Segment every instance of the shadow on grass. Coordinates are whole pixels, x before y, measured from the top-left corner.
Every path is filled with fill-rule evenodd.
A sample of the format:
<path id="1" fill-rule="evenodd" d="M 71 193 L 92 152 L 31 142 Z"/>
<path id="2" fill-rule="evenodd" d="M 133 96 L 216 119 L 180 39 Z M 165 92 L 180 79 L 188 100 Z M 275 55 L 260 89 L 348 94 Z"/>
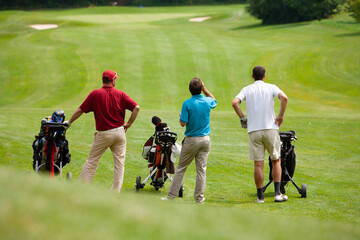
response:
<path id="1" fill-rule="evenodd" d="M 299 23 L 284 24 L 272 25 L 267 25 L 269 26 L 273 26 L 273 27 L 278 29 L 293 28 L 306 26 L 310 24 L 311 23 L 305 22 L 301 22 Z"/>
<path id="2" fill-rule="evenodd" d="M 210 199 L 206 199 L 206 202 L 209 203 L 219 204 L 226 205 L 237 205 L 253 203 L 255 204 L 255 199 L 256 201 L 257 197 L 256 188 L 255 191 L 251 192 L 252 193 L 247 193 L 234 199 L 234 195 L 230 198 L 226 197 L 228 196 L 220 197 L 214 197 L 214 196 Z M 264 192 L 265 201 L 269 201 L 266 199 L 272 199 L 274 196 L 274 191 Z M 246 196 L 248 197 L 244 197 L 244 195 Z"/>
<path id="3" fill-rule="evenodd" d="M 243 30 L 254 29 L 260 28 L 266 26 L 264 25 L 263 25 L 260 23 L 256 24 L 254 24 L 242 26 L 237 27 L 230 29 L 233 31 Z"/>
<path id="4" fill-rule="evenodd" d="M 335 36 L 340 37 L 355 37 L 360 36 L 360 32 L 355 32 L 353 33 L 341 34 Z"/>
<path id="5" fill-rule="evenodd" d="M 160 193 L 162 192 L 167 193 L 167 189 L 163 188 L 162 188 L 158 190 L 154 190 L 156 189 L 149 184 L 149 186 L 145 186 L 144 188 L 139 190 L 139 192 L 154 193 Z M 135 193 L 135 190 L 134 191 Z"/>
<path id="6" fill-rule="evenodd" d="M 290 28 L 300 27 L 305 26 L 310 24 L 308 23 L 300 23 L 282 24 L 266 24 L 256 23 L 258 24 L 254 24 L 242 26 L 237 27 L 230 29 L 233 31 L 243 30 L 256 29 L 268 27 L 272 27 L 277 29 L 281 29 Z"/>
<path id="7" fill-rule="evenodd" d="M 358 22 L 354 21 L 335 21 L 332 23 L 338 23 L 346 25 L 350 25 L 351 27 L 351 25 L 355 26 L 359 24 Z"/>

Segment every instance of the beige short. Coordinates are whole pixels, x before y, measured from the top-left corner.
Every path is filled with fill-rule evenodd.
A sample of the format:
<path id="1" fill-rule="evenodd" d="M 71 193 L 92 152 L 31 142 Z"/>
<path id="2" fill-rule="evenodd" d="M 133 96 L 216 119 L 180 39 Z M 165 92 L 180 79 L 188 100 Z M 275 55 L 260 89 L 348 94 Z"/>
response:
<path id="1" fill-rule="evenodd" d="M 265 155 L 265 149 L 266 149 L 270 156 L 271 160 L 277 160 L 280 156 L 280 149 L 281 145 L 279 133 L 279 130 L 270 129 L 268 130 L 262 130 L 251 132 L 249 134 L 249 159 L 255 161 L 264 161 Z"/>

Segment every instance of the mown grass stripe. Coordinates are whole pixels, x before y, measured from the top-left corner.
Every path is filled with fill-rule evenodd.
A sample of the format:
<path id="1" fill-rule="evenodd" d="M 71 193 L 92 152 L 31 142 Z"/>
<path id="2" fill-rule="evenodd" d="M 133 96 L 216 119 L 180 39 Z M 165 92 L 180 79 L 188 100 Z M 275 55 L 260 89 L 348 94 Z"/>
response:
<path id="1" fill-rule="evenodd" d="M 182 101 L 190 97 L 187 85 L 192 77 L 197 76 L 203 79 L 220 104 L 211 114 L 212 148 L 208 161 L 208 167 L 205 208 L 218 208 L 227 214 L 215 216 L 215 224 L 219 224 L 219 218 L 234 219 L 234 229 L 243 224 L 241 214 L 245 210 L 261 218 L 259 214 L 264 212 L 269 216 L 296 216 L 290 221 L 285 221 L 284 225 L 292 234 L 303 223 L 297 218 L 303 218 L 305 223 L 320 222 L 320 226 L 314 227 L 314 239 L 343 236 L 344 229 L 346 238 L 356 238 L 359 234 L 354 230 L 359 222 L 357 216 L 360 208 L 358 203 L 359 181 L 357 173 L 360 153 L 356 145 L 359 140 L 359 74 L 358 25 L 345 14 L 330 20 L 274 26 L 259 26 L 259 21 L 243 13 L 244 5 L 229 6 L 156 8 L 102 8 L 25 12 L 0 12 L 0 16 L 7 20 L 0 23 L 0 64 L 0 129 L 0 165 L 18 169 L 23 172 L 31 171 L 32 157 L 31 144 L 40 127 L 40 120 L 58 108 L 63 108 L 69 117 L 91 90 L 101 87 L 101 74 L 105 69 L 112 68 L 118 72 L 121 78 L 117 82 L 117 88 L 124 90 L 140 104 L 141 110 L 137 119 L 127 133 L 127 153 L 123 194 L 114 201 L 115 206 L 132 195 L 136 177 L 140 175 L 144 178 L 148 174 L 147 163 L 141 156 L 143 144 L 155 129 L 150 120 L 153 115 L 158 115 L 179 135 L 178 142 L 184 138 L 184 129 L 179 125 L 178 116 Z M 277 84 L 290 98 L 284 122 L 280 130 L 297 130 L 298 140 L 296 144 L 297 166 L 294 178 L 297 184 L 308 183 L 308 199 L 301 199 L 296 189 L 291 184 L 287 187 L 288 203 L 279 205 L 273 202 L 273 184 L 265 192 L 266 202 L 260 206 L 255 204 L 256 193 L 253 178 L 253 163 L 248 160 L 248 135 L 241 127 L 230 103 L 241 88 L 252 82 L 250 69 L 259 63 L 267 68 L 267 81 Z M 73 162 L 65 168 L 77 179 L 90 149 L 95 131 L 93 114 L 86 114 L 74 123 L 67 133 Z M 134 225 L 143 224 L 140 216 L 155 213 L 147 208 L 166 194 L 168 181 L 163 189 L 157 192 L 149 185 L 129 201 L 135 204 L 125 207 L 137 212 L 122 213 L 129 228 L 138 230 Z M 106 18 L 108 14 L 134 14 L 141 16 L 144 11 L 150 19 L 144 23 L 123 24 L 127 19 L 119 19 L 112 24 L 102 24 L 61 19 L 68 16 L 86 15 L 89 20 L 94 13 Z M 98 189 L 103 197 L 111 184 L 113 163 L 111 152 L 107 151 L 101 159 L 93 184 L 83 189 Z M 185 198 L 169 210 L 174 211 L 174 215 L 162 215 L 164 211 L 158 212 L 161 219 L 179 219 L 180 223 L 188 220 L 176 215 L 185 206 L 192 206 L 196 171 L 192 164 L 184 177 Z M 60 24 L 58 29 L 41 32 L 30 29 L 27 25 L 41 22 Z M 211 16 L 214 18 L 202 23 L 188 23 L 186 15 L 196 16 Z M 244 236 L 258 236 L 258 226 L 254 232 L 244 229 Z M 28 216 L 43 219 L 48 217 L 44 211 L 39 216 L 31 212 Z M 220 231 L 212 234 L 232 238 L 232 233 L 226 235 L 226 231 Z M 27 222 L 19 215 L 14 215 L 13 221 Z M 272 224 L 264 236 L 278 236 L 271 231 Z M 109 219 L 117 223 L 124 221 L 111 215 Z M 40 229 L 47 226 L 44 222 L 35 220 Z M 98 199 L 89 197 L 80 201 L 87 203 Z M 97 221 L 84 222 L 84 226 L 93 226 Z M 96 219 L 101 219 L 110 212 L 106 210 Z M 69 188 L 78 182 L 74 180 L 72 185 L 63 188 L 69 194 Z M 103 22 L 112 22 L 115 16 L 110 16 Z M 152 224 L 147 233 L 152 234 L 155 228 Z M 41 194 L 45 188 L 39 187 L 36 193 Z M 62 215 L 57 215 L 56 221 L 63 221 Z M 115 226 L 111 234 L 119 235 Z M 28 228 L 19 232 L 31 234 Z M 180 13 L 176 18 L 171 17 L 171 13 Z M 265 179 L 269 170 L 265 163 Z M 198 218 L 195 214 L 190 214 L 188 218 Z M 317 229 L 324 229 L 329 235 L 324 234 Z M 71 202 L 75 199 L 60 196 Z M 245 222 L 250 223 L 248 216 L 244 216 Z M 25 201 L 34 195 L 25 195 Z M 47 202 L 45 195 L 39 201 Z M 128 239 L 137 234 L 130 232 Z M 163 18 L 165 13 L 169 15 L 168 19 Z M 163 209 L 163 203 L 159 203 L 159 208 Z M 72 233 L 80 228 L 68 230 Z M 81 216 L 74 216 L 80 222 Z M 278 111 L 278 101 L 274 102 Z"/>

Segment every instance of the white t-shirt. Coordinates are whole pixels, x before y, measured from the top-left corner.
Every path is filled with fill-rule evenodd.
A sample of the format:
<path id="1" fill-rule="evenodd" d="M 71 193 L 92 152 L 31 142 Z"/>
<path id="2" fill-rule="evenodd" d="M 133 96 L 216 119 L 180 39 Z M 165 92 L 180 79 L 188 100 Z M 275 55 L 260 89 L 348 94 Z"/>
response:
<path id="1" fill-rule="evenodd" d="M 246 108 L 248 123 L 248 133 L 259 130 L 272 129 L 280 129 L 275 123 L 274 101 L 274 97 L 278 97 L 278 96 L 282 91 L 275 85 L 267 83 L 261 80 L 257 80 L 252 84 L 244 87 L 236 97 L 242 102 L 246 101 Z"/>

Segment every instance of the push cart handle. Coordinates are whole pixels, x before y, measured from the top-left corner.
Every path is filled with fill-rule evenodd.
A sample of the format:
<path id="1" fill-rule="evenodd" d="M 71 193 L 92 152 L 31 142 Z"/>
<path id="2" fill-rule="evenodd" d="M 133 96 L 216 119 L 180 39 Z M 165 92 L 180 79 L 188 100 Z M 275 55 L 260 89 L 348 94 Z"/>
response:
<path id="1" fill-rule="evenodd" d="M 56 129 L 56 131 L 67 130 L 65 129 L 69 126 L 68 125 L 64 123 L 50 122 L 44 122 L 40 123 L 45 127 L 48 127 L 52 129 Z"/>
<path id="2" fill-rule="evenodd" d="M 164 134 L 168 135 L 172 135 L 177 136 L 177 134 L 173 132 L 167 131 L 156 131 L 156 133 L 154 134 L 159 135 L 164 135 Z"/>
<path id="3" fill-rule="evenodd" d="M 280 132 L 280 138 L 283 139 L 288 139 L 292 141 L 297 140 L 296 133 L 296 131 L 292 130 L 290 131 L 284 132 Z"/>

